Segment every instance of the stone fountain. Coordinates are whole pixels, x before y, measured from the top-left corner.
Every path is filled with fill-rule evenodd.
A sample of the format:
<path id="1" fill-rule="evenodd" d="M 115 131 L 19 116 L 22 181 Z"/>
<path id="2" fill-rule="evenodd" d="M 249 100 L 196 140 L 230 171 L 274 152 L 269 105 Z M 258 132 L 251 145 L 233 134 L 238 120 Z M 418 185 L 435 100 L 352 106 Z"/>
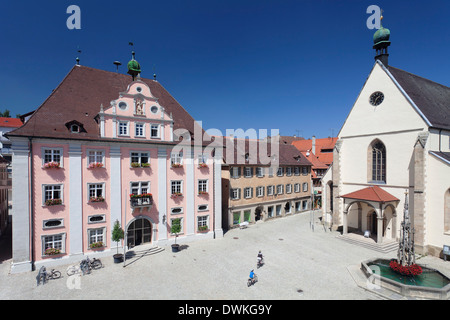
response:
<path id="1" fill-rule="evenodd" d="M 414 233 L 414 228 L 411 222 L 408 207 L 408 193 L 405 191 L 405 202 L 401 226 L 399 244 L 397 255 L 397 259 L 385 260 L 387 259 L 371 259 L 361 263 L 361 269 L 367 277 L 372 286 L 377 285 L 405 296 L 426 299 L 440 299 L 445 300 L 450 298 L 450 279 L 437 270 L 415 264 Z"/>

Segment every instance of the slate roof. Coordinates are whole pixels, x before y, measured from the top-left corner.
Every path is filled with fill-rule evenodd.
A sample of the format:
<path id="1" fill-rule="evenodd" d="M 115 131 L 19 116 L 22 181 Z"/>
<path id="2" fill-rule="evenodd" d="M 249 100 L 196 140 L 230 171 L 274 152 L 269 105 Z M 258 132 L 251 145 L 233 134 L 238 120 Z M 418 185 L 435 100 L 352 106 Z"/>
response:
<path id="1" fill-rule="evenodd" d="M 111 101 L 119 98 L 119 94 L 125 91 L 133 79 L 129 75 L 106 71 L 79 65 L 75 65 L 58 86 L 34 113 L 22 127 L 7 134 L 11 136 L 42 137 L 69 139 L 98 140 L 109 140 L 100 137 L 99 126 L 95 119 L 100 110 L 101 103 L 105 108 L 109 106 Z M 174 120 L 174 130 L 181 128 L 188 129 L 193 135 L 195 124 L 194 120 L 186 110 L 172 97 L 160 83 L 151 79 L 141 78 L 150 88 L 152 94 L 159 99 L 158 101 L 169 115 L 171 112 Z M 67 128 L 66 123 L 74 120 L 83 124 L 84 132 L 73 134 Z M 113 139 L 117 141 L 122 139 Z M 134 139 L 126 139 L 129 141 Z"/>
<path id="2" fill-rule="evenodd" d="M 429 151 L 430 154 L 434 154 L 433 155 L 450 164 L 450 152 L 433 151 Z"/>
<path id="3" fill-rule="evenodd" d="M 350 193 L 341 196 L 341 198 L 346 198 L 358 200 L 362 200 L 378 202 L 382 202 L 382 203 L 394 201 L 399 201 L 399 199 L 389 193 L 381 188 L 377 186 L 369 186 L 369 187 Z"/>
<path id="4" fill-rule="evenodd" d="M 292 145 L 281 142 L 278 145 L 278 152 L 274 149 L 272 153 L 272 143 L 264 140 L 257 140 L 223 137 L 224 155 L 223 153 L 224 159 L 226 165 L 270 165 L 270 162 L 266 163 L 265 159 L 260 159 L 260 149 L 262 155 L 266 151 L 267 156 L 273 158 L 273 156 L 278 157 L 278 161 L 279 165 L 306 166 L 312 166 L 312 163 L 297 149 Z M 248 161 L 245 161 L 245 155 L 248 154 Z"/>
<path id="5" fill-rule="evenodd" d="M 406 93 L 420 110 L 426 118 L 430 122 L 432 127 L 440 128 L 450 130 L 450 88 L 446 86 L 418 76 L 394 67 L 388 66 L 389 71 Z"/>

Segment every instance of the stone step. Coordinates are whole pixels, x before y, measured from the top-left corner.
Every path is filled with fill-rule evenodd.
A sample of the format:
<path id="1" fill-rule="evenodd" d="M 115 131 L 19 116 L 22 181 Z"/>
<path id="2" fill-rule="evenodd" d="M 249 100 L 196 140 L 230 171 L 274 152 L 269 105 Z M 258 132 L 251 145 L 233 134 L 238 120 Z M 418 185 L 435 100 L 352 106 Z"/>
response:
<path id="1" fill-rule="evenodd" d="M 398 242 L 391 240 L 385 241 L 380 244 L 379 244 L 375 242 L 371 242 L 367 239 L 362 237 L 363 238 L 359 239 L 356 237 L 349 236 L 343 235 L 338 235 L 336 238 L 340 239 L 349 243 L 363 247 L 382 253 L 387 253 L 397 251 L 398 247 Z"/>

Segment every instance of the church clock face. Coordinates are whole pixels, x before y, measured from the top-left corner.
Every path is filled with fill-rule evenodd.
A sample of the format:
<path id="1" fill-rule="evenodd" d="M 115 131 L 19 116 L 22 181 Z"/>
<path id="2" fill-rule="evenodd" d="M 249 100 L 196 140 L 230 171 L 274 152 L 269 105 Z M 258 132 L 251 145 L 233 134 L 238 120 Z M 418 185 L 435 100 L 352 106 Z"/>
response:
<path id="1" fill-rule="evenodd" d="M 377 92 L 372 93 L 369 100 L 371 105 L 376 106 L 380 105 L 383 102 L 384 98 L 384 94 L 381 92 L 377 91 Z"/>

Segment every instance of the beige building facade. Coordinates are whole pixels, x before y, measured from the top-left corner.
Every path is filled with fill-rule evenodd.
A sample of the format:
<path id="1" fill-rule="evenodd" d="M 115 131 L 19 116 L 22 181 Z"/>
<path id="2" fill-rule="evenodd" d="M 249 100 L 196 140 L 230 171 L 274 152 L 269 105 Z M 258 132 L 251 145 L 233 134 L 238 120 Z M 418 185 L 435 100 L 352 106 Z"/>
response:
<path id="1" fill-rule="evenodd" d="M 264 221 L 306 211 L 311 208 L 311 163 L 292 145 L 280 146 L 280 155 L 284 153 L 284 157 L 280 156 L 280 163 L 276 166 L 264 166 L 260 164 L 225 164 L 222 171 L 223 228 L 230 228 L 237 227 L 244 223 L 254 223 L 258 221 Z"/>

